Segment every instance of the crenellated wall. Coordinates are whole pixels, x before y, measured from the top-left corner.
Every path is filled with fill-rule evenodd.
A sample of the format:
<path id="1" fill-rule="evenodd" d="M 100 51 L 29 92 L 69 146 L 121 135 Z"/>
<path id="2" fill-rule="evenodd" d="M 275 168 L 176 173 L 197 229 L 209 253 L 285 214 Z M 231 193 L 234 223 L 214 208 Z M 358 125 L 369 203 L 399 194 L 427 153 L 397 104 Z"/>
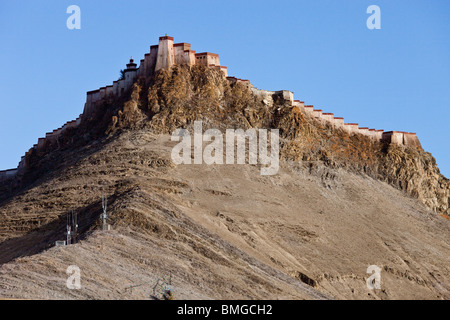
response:
<path id="1" fill-rule="evenodd" d="M 77 119 L 70 121 L 66 123 L 61 127 L 50 132 L 46 133 L 45 137 L 41 138 L 38 138 L 38 142 L 23 155 L 16 169 L 12 169 L 0 171 L 0 181 L 7 180 L 13 178 L 18 174 L 24 171 L 27 167 L 27 161 L 30 154 L 35 151 L 40 152 L 44 150 L 47 144 L 57 142 L 59 136 L 63 133 L 68 129 L 72 128 L 76 128 L 81 122 L 81 114 Z"/>
<path id="2" fill-rule="evenodd" d="M 298 108 L 306 113 L 311 114 L 314 118 L 323 123 L 328 123 L 336 128 L 340 128 L 350 134 L 361 134 L 377 141 L 383 141 L 400 145 L 415 147 L 421 147 L 420 141 L 415 133 L 404 132 L 400 131 L 394 131 L 384 132 L 384 130 L 369 129 L 368 127 L 361 127 L 356 123 L 345 123 L 343 117 L 335 117 L 333 113 L 325 113 L 320 109 L 316 109 L 311 105 L 305 105 L 303 101 L 298 100 L 294 100 L 292 104 L 293 108 Z"/>
<path id="3" fill-rule="evenodd" d="M 244 80 L 233 77 L 228 77 L 227 79 L 232 82 L 240 82 L 248 84 L 251 87 L 253 94 L 257 96 L 266 104 L 273 102 L 273 96 L 276 95 L 282 96 L 285 101 L 289 102 L 292 107 L 302 111 L 305 113 L 310 115 L 323 124 L 329 124 L 337 128 L 343 129 L 345 131 L 349 134 L 360 134 L 368 137 L 376 141 L 382 141 L 399 145 L 415 147 L 421 147 L 420 141 L 415 133 L 396 131 L 385 132 L 382 130 L 371 129 L 367 127 L 361 127 L 356 123 L 345 123 L 344 118 L 342 117 L 335 117 L 333 113 L 327 113 L 320 109 L 314 109 L 314 105 L 305 105 L 305 101 L 294 100 L 294 93 L 286 90 L 278 91 L 273 91 L 261 90 L 253 87 L 248 80 Z"/>

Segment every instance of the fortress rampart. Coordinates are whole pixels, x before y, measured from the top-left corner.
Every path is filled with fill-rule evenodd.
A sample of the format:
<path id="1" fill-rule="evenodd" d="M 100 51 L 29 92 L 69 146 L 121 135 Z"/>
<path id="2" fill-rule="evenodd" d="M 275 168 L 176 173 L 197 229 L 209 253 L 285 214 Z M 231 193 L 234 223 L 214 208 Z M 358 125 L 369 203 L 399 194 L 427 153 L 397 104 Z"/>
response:
<path id="1" fill-rule="evenodd" d="M 310 105 L 305 105 L 304 101 L 294 100 L 294 93 L 286 90 L 278 91 L 269 91 L 256 89 L 252 85 L 252 90 L 254 94 L 266 100 L 268 96 L 276 94 L 282 96 L 284 100 L 294 108 L 305 113 L 310 115 L 323 124 L 328 124 L 337 128 L 343 129 L 345 131 L 349 134 L 360 134 L 369 137 L 374 140 L 406 146 L 417 147 L 422 147 L 416 133 L 405 132 L 401 131 L 392 131 L 384 132 L 384 130 L 369 129 L 368 127 L 360 127 L 358 123 L 345 123 L 343 117 L 335 117 L 333 113 L 326 113 L 319 109 L 314 109 L 314 106 Z M 234 81 L 239 81 L 243 82 L 248 81 L 229 77 L 228 79 Z"/>
<path id="2" fill-rule="evenodd" d="M 227 67 L 220 65 L 219 55 L 208 52 L 198 53 L 192 50 L 190 43 L 174 43 L 174 38 L 169 36 L 159 37 L 159 44 L 150 46 L 150 52 L 146 54 L 140 62 L 139 69 L 132 57 L 123 72 L 123 78 L 116 81 L 112 84 L 87 93 L 83 114 L 76 119 L 68 122 L 59 128 L 47 133 L 44 138 L 39 138 L 37 143 L 22 157 L 17 168 L 13 169 L 0 171 L 0 181 L 13 178 L 27 168 L 27 160 L 32 152 L 42 152 L 48 144 L 57 143 L 60 135 L 70 128 L 77 128 L 84 119 L 88 118 L 102 100 L 109 97 L 119 97 L 129 90 L 138 77 L 148 78 L 153 75 L 159 70 L 169 68 L 175 65 L 202 65 L 222 71 L 227 80 L 232 83 L 241 83 L 245 85 L 267 105 L 276 96 L 280 97 L 294 108 L 310 115 L 323 124 L 327 123 L 350 134 L 362 134 L 375 140 L 407 146 L 422 147 L 415 133 L 396 131 L 388 131 L 378 130 L 361 127 L 355 123 L 344 123 L 344 118 L 335 117 L 333 113 L 325 113 L 320 109 L 316 109 L 311 105 L 307 105 L 302 101 L 294 99 L 294 93 L 288 90 L 274 91 L 261 90 L 254 88 L 250 81 L 228 76 Z"/>
<path id="3" fill-rule="evenodd" d="M 45 138 L 39 138 L 38 143 L 33 145 L 33 147 L 29 149 L 21 159 L 17 168 L 16 169 L 12 169 L 0 171 L 0 181 L 9 179 L 15 177 L 19 173 L 25 170 L 28 165 L 27 161 L 30 154 L 35 151 L 39 152 L 45 149 L 46 145 L 50 143 L 57 143 L 58 137 L 68 129 L 77 127 L 81 122 L 81 114 L 77 119 L 70 121 L 66 123 L 61 127 L 50 132 L 46 133 Z"/>

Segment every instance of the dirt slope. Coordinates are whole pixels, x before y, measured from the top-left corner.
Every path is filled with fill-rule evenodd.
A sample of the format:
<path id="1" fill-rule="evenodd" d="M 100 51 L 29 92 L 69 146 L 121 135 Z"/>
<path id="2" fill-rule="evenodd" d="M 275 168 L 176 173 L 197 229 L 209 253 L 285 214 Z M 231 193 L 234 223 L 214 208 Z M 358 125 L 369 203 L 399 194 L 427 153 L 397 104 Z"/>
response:
<path id="1" fill-rule="evenodd" d="M 412 298 L 435 299 L 450 298 L 450 269 L 449 221 L 386 183 L 342 168 L 331 168 L 320 162 L 284 162 L 278 175 L 265 177 L 260 175 L 258 166 L 242 165 L 173 165 L 170 156 L 172 145 L 168 135 L 157 135 L 145 129 L 126 131 L 112 140 L 94 142 L 72 151 L 64 150 L 54 151 L 50 156 L 60 161 L 47 160 L 33 181 L 15 195 L 4 197 L 0 205 L 0 296 L 6 298 L 41 298 L 150 299 L 158 279 L 171 274 L 175 298 L 198 299 L 315 299 L 328 298 L 389 299 Z M 65 214 L 72 209 L 78 211 L 81 234 L 79 244 L 62 248 L 53 247 L 54 241 L 64 239 Z M 98 231 L 102 192 L 108 194 L 112 231 Z M 82 290 L 66 289 L 66 267 L 77 264 L 81 270 Z M 365 281 L 369 264 L 381 267 L 381 290 L 368 291 Z M 141 285 L 131 290 L 129 285 Z"/>

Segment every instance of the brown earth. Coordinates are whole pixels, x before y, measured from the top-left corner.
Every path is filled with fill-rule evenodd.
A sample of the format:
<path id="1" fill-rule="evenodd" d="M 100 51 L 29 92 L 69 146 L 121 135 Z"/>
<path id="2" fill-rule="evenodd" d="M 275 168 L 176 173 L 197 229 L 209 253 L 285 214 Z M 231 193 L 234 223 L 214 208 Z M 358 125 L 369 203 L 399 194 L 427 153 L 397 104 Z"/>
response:
<path id="1" fill-rule="evenodd" d="M 450 184 L 440 173 L 432 156 L 421 149 L 401 147 L 374 142 L 360 135 L 351 135 L 321 124 L 277 97 L 266 105 L 245 86 L 228 82 L 216 71 L 200 68 L 175 68 L 159 73 L 155 79 L 139 79 L 127 99 L 103 101 L 94 114 L 87 115 L 80 128 L 68 131 L 55 145 L 48 145 L 44 152 L 32 154 L 27 161 L 29 169 L 20 179 L 0 185 L 0 298 L 69 299 L 150 299 L 157 281 L 170 274 L 176 299 L 431 299 L 448 299 L 450 295 L 450 259 L 448 207 Z M 202 119 L 206 128 L 280 128 L 282 166 L 276 176 L 261 176 L 259 167 L 254 165 L 174 165 L 169 157 L 173 146 L 169 134 L 176 128 L 192 128 L 192 121 Z M 66 216 L 72 210 L 78 213 L 80 229 L 79 243 L 66 247 L 54 247 L 54 241 L 64 239 Z M 71 264 L 81 268 L 82 290 L 66 289 L 66 269 Z M 369 290 L 366 286 L 368 265 L 381 266 L 381 290 Z M 99 231 L 102 192 L 108 195 L 111 231 Z"/>
<path id="2" fill-rule="evenodd" d="M 321 298 L 358 299 L 449 298 L 449 221 L 385 183 L 340 169 L 331 169 L 319 164 L 312 169 L 303 165 L 286 164 L 276 176 L 260 176 L 258 166 L 244 165 L 172 165 L 170 159 L 172 143 L 167 135 L 155 135 L 143 130 L 125 133 L 90 156 L 77 160 L 67 168 L 56 170 L 52 177 L 41 181 L 1 206 L 2 241 L 0 248 L 0 296 L 11 298 L 67 299 L 74 298 L 115 299 L 148 298 L 159 278 L 171 274 L 176 298 L 215 299 L 312 299 Z M 81 230 L 84 235 L 78 244 L 61 248 L 52 247 L 55 240 L 64 239 L 65 213 L 72 208 L 79 213 Z M 113 231 L 98 231 L 101 192 L 108 194 Z M 70 290 L 65 287 L 66 269 L 70 264 L 79 266 L 82 273 L 82 290 Z M 366 288 L 367 267 L 374 264 L 382 268 L 382 290 L 372 291 Z M 143 284 L 130 292 L 129 286 Z"/>

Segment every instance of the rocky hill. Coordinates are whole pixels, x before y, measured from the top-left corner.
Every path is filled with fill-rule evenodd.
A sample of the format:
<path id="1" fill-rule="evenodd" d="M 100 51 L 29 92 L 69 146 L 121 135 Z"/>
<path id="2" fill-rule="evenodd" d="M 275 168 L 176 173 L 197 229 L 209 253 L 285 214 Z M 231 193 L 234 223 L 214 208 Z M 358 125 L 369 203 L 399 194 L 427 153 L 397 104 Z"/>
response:
<path id="1" fill-rule="evenodd" d="M 0 296 L 19 298 L 150 298 L 149 293 L 159 278 L 171 274 L 176 298 L 226 299 L 269 298 L 275 299 L 364 298 L 385 299 L 408 298 L 450 298 L 449 218 L 450 182 L 440 174 L 433 156 L 419 147 L 400 146 L 374 140 L 359 134 L 351 134 L 319 121 L 276 94 L 268 95 L 247 83 L 229 81 L 219 70 L 202 66 L 174 66 L 158 71 L 153 77 L 140 77 L 128 92 L 120 98 L 105 98 L 97 108 L 83 118 L 80 126 L 66 130 L 56 141 L 46 144 L 45 149 L 27 154 L 27 170 L 15 179 L 1 183 L 0 195 Z M 170 141 L 170 134 L 177 128 L 191 129 L 195 120 L 203 120 L 203 129 L 252 128 L 280 129 L 281 168 L 276 176 L 260 176 L 258 165 L 174 165 L 170 156 L 174 142 Z M 67 214 L 75 210 L 79 217 L 80 232 L 78 244 L 64 247 L 54 247 L 55 240 L 63 240 Z M 83 290 L 70 290 L 65 287 L 66 267 L 77 264 L 82 271 Z M 368 290 L 366 269 L 370 264 L 382 267 L 382 290 Z M 99 231 L 102 192 L 108 196 L 111 231 Z M 143 284 L 133 291 L 130 286 Z"/>

